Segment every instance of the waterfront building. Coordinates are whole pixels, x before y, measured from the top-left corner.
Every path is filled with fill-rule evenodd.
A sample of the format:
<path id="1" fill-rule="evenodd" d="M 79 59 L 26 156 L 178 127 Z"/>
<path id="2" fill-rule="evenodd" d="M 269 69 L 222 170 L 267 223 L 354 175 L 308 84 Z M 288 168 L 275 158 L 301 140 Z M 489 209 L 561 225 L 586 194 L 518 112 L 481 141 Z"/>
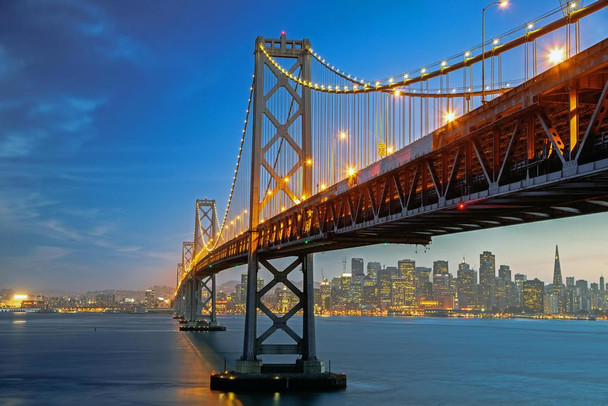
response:
<path id="1" fill-rule="evenodd" d="M 320 284 L 320 302 L 321 310 L 329 310 L 331 307 L 331 286 L 330 282 L 326 279 L 324 278 L 322 282 Z"/>
<path id="2" fill-rule="evenodd" d="M 518 305 L 517 306 L 523 309 L 524 304 L 523 291 L 523 285 L 526 280 L 527 280 L 527 276 L 524 274 L 518 273 L 514 275 L 514 279 L 517 291 L 517 295 L 518 299 L 517 301 Z"/>
<path id="3" fill-rule="evenodd" d="M 495 283 L 495 278 L 496 274 L 495 269 L 495 256 L 489 251 L 484 251 L 480 256 L 480 268 L 479 272 L 481 296 L 481 303 L 482 310 L 490 311 L 494 307 L 495 303 L 494 297 Z"/>
<path id="4" fill-rule="evenodd" d="M 406 299 L 408 287 L 407 278 L 403 277 L 397 277 L 392 279 L 392 306 L 397 307 L 406 307 Z"/>
<path id="5" fill-rule="evenodd" d="M 366 275 L 362 281 L 361 304 L 362 307 L 370 307 L 378 305 L 378 299 L 376 282 L 370 275 Z"/>
<path id="6" fill-rule="evenodd" d="M 399 278 L 403 278 L 405 283 L 404 288 L 405 288 L 404 297 L 404 306 L 411 308 L 416 307 L 416 289 L 415 264 L 415 260 L 405 259 L 398 262 L 398 272 Z"/>
<path id="7" fill-rule="evenodd" d="M 544 311 L 544 283 L 537 278 L 533 280 L 527 280 L 523 282 L 523 296 L 524 312 L 532 314 L 542 314 Z"/>

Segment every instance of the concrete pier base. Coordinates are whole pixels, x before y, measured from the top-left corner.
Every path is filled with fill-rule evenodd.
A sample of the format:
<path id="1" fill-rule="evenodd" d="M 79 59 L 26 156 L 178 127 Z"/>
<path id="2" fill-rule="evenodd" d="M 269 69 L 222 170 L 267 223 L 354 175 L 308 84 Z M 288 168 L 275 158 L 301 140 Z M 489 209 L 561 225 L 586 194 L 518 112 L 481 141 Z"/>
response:
<path id="1" fill-rule="evenodd" d="M 190 331 L 194 332 L 205 331 L 225 331 L 227 327 L 219 325 L 215 322 L 211 323 L 207 322 L 199 322 L 201 321 L 194 322 L 190 321 L 180 325 L 179 330 L 182 331 Z"/>
<path id="2" fill-rule="evenodd" d="M 283 372 L 265 373 L 239 373 L 231 371 L 228 372 L 211 374 L 210 381 L 210 389 L 228 392 L 245 392 L 249 391 L 262 392 L 284 392 L 288 391 L 305 392 L 316 392 L 342 390 L 346 388 L 346 375 L 326 372 L 322 373 Z"/>

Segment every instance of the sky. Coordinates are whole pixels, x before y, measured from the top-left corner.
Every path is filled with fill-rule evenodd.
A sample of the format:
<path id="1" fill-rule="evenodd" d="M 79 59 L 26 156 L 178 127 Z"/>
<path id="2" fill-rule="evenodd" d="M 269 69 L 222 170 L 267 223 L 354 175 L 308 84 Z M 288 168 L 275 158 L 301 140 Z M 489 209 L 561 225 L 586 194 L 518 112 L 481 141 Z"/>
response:
<path id="1" fill-rule="evenodd" d="M 207 1 L 57 1 L 0 0 L 0 288 L 28 290 L 54 289 L 76 291 L 113 288 L 142 289 L 157 284 L 175 285 L 175 267 L 180 258 L 181 242 L 192 239 L 195 199 L 205 197 L 218 199 L 221 213 L 229 190 L 253 68 L 253 49 L 256 36 L 278 37 L 282 30 L 291 38 L 310 38 L 313 48 L 345 70 L 370 79 L 410 70 L 470 48 L 480 42 L 481 10 L 489 1 L 322 1 L 293 2 Z M 342 258 L 360 257 L 394 266 L 399 258 L 414 258 L 419 266 L 431 266 L 434 259 L 448 259 L 452 273 L 463 258 L 477 268 L 481 251 L 493 250 L 498 264 L 509 264 L 514 272 L 551 281 L 555 245 L 559 243 L 563 274 L 596 281 L 602 272 L 608 277 L 606 214 L 588 216 L 435 238 L 430 247 L 374 246 L 315 255 L 315 275 L 330 277 L 342 271 Z M 486 36 L 490 38 L 558 6 L 558 0 L 512 0 L 507 10 L 490 9 L 486 16 Z M 608 9 L 586 19 L 582 26 L 583 48 L 608 36 Z M 221 273 L 220 280 L 238 279 L 240 268 Z"/>

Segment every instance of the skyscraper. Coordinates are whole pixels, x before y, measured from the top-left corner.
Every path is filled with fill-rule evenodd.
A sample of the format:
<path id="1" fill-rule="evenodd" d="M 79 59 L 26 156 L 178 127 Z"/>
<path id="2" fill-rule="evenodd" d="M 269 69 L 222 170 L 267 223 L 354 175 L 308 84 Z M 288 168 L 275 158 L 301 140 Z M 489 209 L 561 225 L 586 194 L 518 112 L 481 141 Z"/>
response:
<path id="1" fill-rule="evenodd" d="M 605 283 L 603 275 L 600 278 L 599 284 L 600 282 L 599 290 L 602 292 L 606 291 L 605 290 Z"/>
<path id="2" fill-rule="evenodd" d="M 538 314 L 542 314 L 544 311 L 544 303 L 543 299 L 544 293 L 544 283 L 537 278 L 533 280 L 528 280 L 523 283 L 524 309 L 525 313 Z"/>
<path id="3" fill-rule="evenodd" d="M 371 277 L 374 281 L 376 281 L 378 272 L 381 268 L 381 266 L 380 262 L 368 262 L 367 267 L 367 275 Z"/>
<path id="4" fill-rule="evenodd" d="M 352 258 L 351 261 L 351 273 L 353 277 L 361 275 L 359 276 L 363 277 L 364 275 L 364 262 L 362 258 Z"/>
<path id="5" fill-rule="evenodd" d="M 558 246 L 556 245 L 554 266 L 553 287 L 553 294 L 557 299 L 558 312 L 563 312 L 563 286 L 562 279 L 560 262 L 559 257 Z"/>
<path id="6" fill-rule="evenodd" d="M 514 275 L 514 279 L 517 291 L 518 299 L 518 305 L 523 308 L 524 303 L 523 290 L 523 285 L 526 280 L 527 280 L 527 276 L 523 274 L 519 273 L 518 273 Z"/>
<path id="7" fill-rule="evenodd" d="M 405 260 L 398 261 L 399 277 L 404 279 L 404 306 L 410 307 L 414 307 L 416 304 L 415 265 L 415 261 L 408 259 L 403 259 Z"/>
<path id="8" fill-rule="evenodd" d="M 477 276 L 476 271 L 470 269 L 470 266 L 464 261 L 458 265 L 457 278 L 458 284 L 457 288 L 458 302 L 458 307 L 461 309 L 470 309 L 476 307 L 476 292 Z"/>
<path id="9" fill-rule="evenodd" d="M 480 270 L 479 272 L 481 293 L 482 295 L 480 303 L 485 310 L 491 310 L 494 305 L 494 289 L 496 273 L 495 270 L 495 255 L 488 251 L 484 251 L 480 256 Z"/>
<path id="10" fill-rule="evenodd" d="M 378 297 L 379 305 L 387 307 L 391 304 L 392 288 L 392 274 L 391 270 L 387 268 L 380 269 L 377 274 L 377 293 Z"/>
<path id="11" fill-rule="evenodd" d="M 498 274 L 501 279 L 506 282 L 511 282 L 511 273 L 510 266 L 508 265 L 500 265 L 499 268 Z"/>

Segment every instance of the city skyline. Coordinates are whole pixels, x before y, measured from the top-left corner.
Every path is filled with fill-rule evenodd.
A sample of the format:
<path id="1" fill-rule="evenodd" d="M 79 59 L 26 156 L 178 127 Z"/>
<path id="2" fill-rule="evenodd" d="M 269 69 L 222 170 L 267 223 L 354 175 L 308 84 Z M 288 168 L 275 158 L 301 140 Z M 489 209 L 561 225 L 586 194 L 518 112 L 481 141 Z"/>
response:
<path id="1" fill-rule="evenodd" d="M 381 77 L 389 73 L 413 69 L 478 44 L 480 18 L 481 3 L 403 4 L 395 1 L 369 11 L 366 30 L 359 30 L 354 23 L 363 4 L 354 5 L 345 16 L 339 4 L 311 3 L 310 7 L 326 7 L 327 13 L 300 20 L 291 11 L 291 4 L 281 4 L 254 20 L 255 6 L 244 1 L 211 13 L 203 3 L 175 9 L 162 3 L 142 14 L 137 5 L 90 2 L 66 3 L 4 2 L 0 23 L 0 82 L 4 89 L 0 104 L 0 189 L 0 284 L 24 289 L 44 286 L 74 290 L 115 287 L 140 288 L 156 283 L 173 284 L 180 242 L 192 239 L 192 219 L 195 198 L 217 198 L 220 210 L 224 206 L 251 77 L 251 52 L 257 35 L 278 36 L 284 30 L 290 38 L 310 38 L 314 48 L 340 66 L 367 77 Z M 429 252 L 452 262 L 488 248 L 514 267 L 547 280 L 551 270 L 544 262 L 548 255 L 541 248 L 517 263 L 539 241 L 562 245 L 564 269 L 579 278 L 608 266 L 600 253 L 607 241 L 602 225 L 608 222 L 607 213 L 586 217 L 453 235 L 434 239 Z M 507 10 L 491 10 L 486 17 L 488 39 L 557 7 L 553 0 L 530 2 L 511 1 Z M 381 245 L 356 249 L 356 256 L 388 255 L 392 261 L 415 255 L 413 247 L 385 247 Z M 608 32 L 600 13 L 581 26 L 583 49 Z M 352 252 L 316 254 L 316 271 L 341 271 L 340 260 Z M 430 16 L 402 24 L 403 16 L 411 13 Z M 414 32 L 425 32 L 424 41 L 410 41 Z M 344 15 L 327 25 L 325 15 Z M 352 52 L 352 42 L 367 53 Z M 446 41 L 445 24 L 450 26 L 450 39 Z M 509 78 L 509 68 L 505 65 L 504 75 Z M 214 97 L 224 95 L 218 103 Z"/>

